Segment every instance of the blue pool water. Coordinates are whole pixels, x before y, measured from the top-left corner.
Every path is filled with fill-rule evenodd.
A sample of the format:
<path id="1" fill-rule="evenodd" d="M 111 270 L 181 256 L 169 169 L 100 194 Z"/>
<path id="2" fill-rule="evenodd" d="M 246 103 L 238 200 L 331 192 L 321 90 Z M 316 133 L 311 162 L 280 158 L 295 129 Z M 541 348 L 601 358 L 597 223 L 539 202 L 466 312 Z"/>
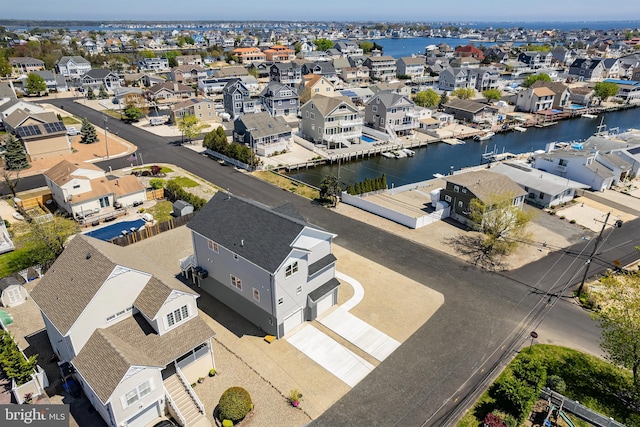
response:
<path id="1" fill-rule="evenodd" d="M 376 140 L 368 136 L 364 135 L 361 136 L 362 140 L 368 143 L 372 143 L 377 141 Z"/>
<path id="2" fill-rule="evenodd" d="M 574 110 L 581 109 L 585 108 L 586 107 L 582 105 L 572 104 L 570 106 L 571 109 L 576 109 Z"/>
<path id="3" fill-rule="evenodd" d="M 109 241 L 114 238 L 122 235 L 122 231 L 125 230 L 129 232 L 131 231 L 131 227 L 135 227 L 137 229 L 144 226 L 145 222 L 141 219 L 137 219 L 139 220 L 121 222 L 110 225 L 97 230 L 91 231 L 83 234 L 105 241 Z"/>

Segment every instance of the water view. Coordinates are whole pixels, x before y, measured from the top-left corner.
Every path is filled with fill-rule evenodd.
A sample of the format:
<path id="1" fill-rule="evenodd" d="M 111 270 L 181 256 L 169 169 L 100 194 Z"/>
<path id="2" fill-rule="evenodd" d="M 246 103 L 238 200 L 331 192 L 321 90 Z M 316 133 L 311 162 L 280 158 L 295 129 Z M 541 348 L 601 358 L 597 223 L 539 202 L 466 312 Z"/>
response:
<path id="1" fill-rule="evenodd" d="M 388 185 L 398 186 L 433 178 L 434 173 L 447 174 L 452 168 L 455 170 L 480 164 L 482 154 L 487 151 L 504 151 L 516 154 L 543 149 L 548 142 L 559 141 L 577 141 L 586 139 L 594 133 L 600 122 L 600 116 L 596 119 L 580 118 L 562 121 L 555 125 L 544 128 L 530 128 L 524 133 L 517 132 L 501 133 L 486 141 L 477 142 L 469 138 L 464 145 L 448 145 L 444 143 L 435 143 L 415 150 L 415 157 L 398 159 L 379 156 L 364 160 L 342 163 L 339 171 L 340 181 L 348 185 L 386 173 Z M 640 110 L 636 109 L 627 110 L 605 114 L 605 123 L 609 129 L 619 127 L 621 132 L 631 128 L 640 128 Z M 317 186 L 326 174 L 338 175 L 338 164 L 322 166 L 288 174 L 292 177 Z"/>

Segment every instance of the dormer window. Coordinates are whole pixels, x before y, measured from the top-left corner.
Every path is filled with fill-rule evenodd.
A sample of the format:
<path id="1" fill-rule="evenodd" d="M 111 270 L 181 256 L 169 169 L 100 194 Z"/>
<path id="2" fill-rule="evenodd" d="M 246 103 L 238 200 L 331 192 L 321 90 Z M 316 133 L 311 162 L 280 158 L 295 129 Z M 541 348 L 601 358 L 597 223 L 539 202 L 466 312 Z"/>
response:
<path id="1" fill-rule="evenodd" d="M 185 305 L 180 308 L 172 312 L 167 315 L 167 322 L 169 328 L 183 321 L 188 318 L 189 314 L 187 305 Z"/>
<path id="2" fill-rule="evenodd" d="M 296 260 L 295 262 L 285 267 L 285 276 L 288 277 L 289 277 L 294 274 L 298 271 L 298 263 Z"/>

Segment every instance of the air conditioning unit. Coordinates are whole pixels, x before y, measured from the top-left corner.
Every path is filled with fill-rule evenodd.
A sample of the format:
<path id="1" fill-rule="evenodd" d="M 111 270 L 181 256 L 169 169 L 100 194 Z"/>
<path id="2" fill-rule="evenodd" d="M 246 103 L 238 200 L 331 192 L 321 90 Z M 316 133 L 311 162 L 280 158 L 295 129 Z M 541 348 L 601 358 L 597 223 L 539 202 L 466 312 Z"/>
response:
<path id="1" fill-rule="evenodd" d="M 68 199 L 66 200 L 71 201 L 73 199 L 73 195 L 68 195 Z"/>

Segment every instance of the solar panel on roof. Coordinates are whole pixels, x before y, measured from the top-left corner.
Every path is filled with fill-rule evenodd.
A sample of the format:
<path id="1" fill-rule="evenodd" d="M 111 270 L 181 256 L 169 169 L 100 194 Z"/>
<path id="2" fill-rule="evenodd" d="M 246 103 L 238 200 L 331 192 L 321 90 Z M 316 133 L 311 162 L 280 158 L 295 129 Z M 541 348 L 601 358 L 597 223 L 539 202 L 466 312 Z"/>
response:
<path id="1" fill-rule="evenodd" d="M 349 90 L 345 90 L 341 92 L 344 96 L 353 97 L 357 96 L 358 95 L 354 92 Z"/>
<path id="2" fill-rule="evenodd" d="M 640 147 L 634 147 L 636 148 L 629 149 L 628 152 L 633 155 L 640 153 Z"/>
<path id="3" fill-rule="evenodd" d="M 63 122 L 56 122 L 52 123 L 45 123 L 44 126 L 46 132 L 49 133 L 66 131 L 66 128 Z"/>
<path id="4" fill-rule="evenodd" d="M 26 125 L 28 126 L 23 126 L 16 129 L 16 131 L 18 135 L 23 137 L 28 136 L 40 135 L 42 133 L 40 129 L 37 125 Z"/>

